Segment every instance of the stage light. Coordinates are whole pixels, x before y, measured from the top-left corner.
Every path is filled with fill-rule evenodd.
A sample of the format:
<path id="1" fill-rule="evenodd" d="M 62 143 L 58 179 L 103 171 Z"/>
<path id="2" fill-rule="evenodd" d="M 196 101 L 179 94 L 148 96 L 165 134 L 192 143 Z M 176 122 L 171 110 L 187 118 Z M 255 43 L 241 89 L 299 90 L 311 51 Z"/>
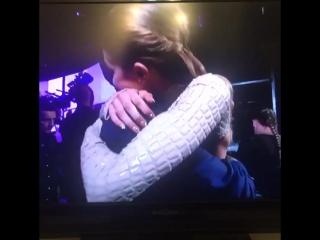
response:
<path id="1" fill-rule="evenodd" d="M 176 18 L 176 20 L 177 20 L 179 24 L 185 24 L 187 22 L 187 18 L 186 15 L 182 14 L 178 14 Z"/>
<path id="2" fill-rule="evenodd" d="M 132 7 L 134 8 L 130 8 L 132 9 L 130 10 L 134 16 L 135 16 L 139 15 L 139 11 L 136 7 Z"/>

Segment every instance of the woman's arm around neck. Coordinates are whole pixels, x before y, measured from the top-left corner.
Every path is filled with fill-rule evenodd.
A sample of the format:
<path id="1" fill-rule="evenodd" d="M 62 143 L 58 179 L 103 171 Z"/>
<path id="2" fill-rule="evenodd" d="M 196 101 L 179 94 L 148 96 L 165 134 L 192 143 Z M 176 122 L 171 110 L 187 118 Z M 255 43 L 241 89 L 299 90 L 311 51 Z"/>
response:
<path id="1" fill-rule="evenodd" d="M 81 149 L 81 165 L 84 184 L 88 202 L 95 202 L 131 201 L 150 186 L 177 166 L 195 150 L 206 138 L 213 129 L 222 121 L 230 123 L 230 92 L 226 84 L 218 75 L 206 74 L 193 80 L 186 89 L 167 111 L 161 114 L 151 121 L 148 126 L 141 131 L 119 154 L 113 153 L 99 137 L 102 123 L 100 118 L 91 126 L 87 129 Z M 228 128 L 228 124 L 219 125 Z"/>

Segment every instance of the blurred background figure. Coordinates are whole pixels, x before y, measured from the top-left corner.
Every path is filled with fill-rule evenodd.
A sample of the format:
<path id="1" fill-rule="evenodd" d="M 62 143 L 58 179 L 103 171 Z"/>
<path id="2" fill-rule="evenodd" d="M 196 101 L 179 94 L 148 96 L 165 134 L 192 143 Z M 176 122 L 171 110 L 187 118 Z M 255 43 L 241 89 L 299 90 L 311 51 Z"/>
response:
<path id="1" fill-rule="evenodd" d="M 94 94 L 91 88 L 88 85 L 76 84 L 69 92 L 75 99 L 77 106 L 75 111 L 71 114 L 69 113 L 67 117 L 61 122 L 60 130 L 63 140 L 63 145 L 64 173 L 65 177 L 64 190 L 68 203 L 82 203 L 86 202 L 85 192 L 84 191 L 80 167 L 80 149 L 87 127 L 93 124 L 98 117 L 99 112 L 93 109 Z"/>
<path id="2" fill-rule="evenodd" d="M 264 198 L 280 198 L 280 189 L 281 167 L 281 137 L 278 131 L 276 117 L 273 111 L 267 108 L 259 111 L 252 114 L 252 123 L 255 136 L 240 142 L 237 154 L 238 158 L 246 167 L 250 175 L 254 178 L 257 191 Z"/>
<path id="3" fill-rule="evenodd" d="M 57 203 L 59 198 L 61 178 L 59 168 L 61 164 L 61 158 L 59 148 L 59 144 L 56 140 L 55 132 L 52 131 L 57 117 L 57 109 L 54 104 L 50 102 L 48 98 L 44 97 L 40 97 L 39 116 L 39 135 L 39 152 L 40 156 L 39 163 L 39 191 L 40 203 Z"/>

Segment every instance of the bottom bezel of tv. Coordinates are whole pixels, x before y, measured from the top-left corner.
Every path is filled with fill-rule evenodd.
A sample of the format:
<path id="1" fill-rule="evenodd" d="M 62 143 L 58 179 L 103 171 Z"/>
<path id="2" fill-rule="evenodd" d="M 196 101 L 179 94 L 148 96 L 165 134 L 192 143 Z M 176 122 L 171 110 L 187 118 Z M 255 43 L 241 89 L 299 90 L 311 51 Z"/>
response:
<path id="1" fill-rule="evenodd" d="M 162 204 L 135 204 L 127 203 L 99 204 L 73 205 L 44 205 L 40 206 L 40 236 L 45 237 L 69 237 L 82 236 L 90 234 L 102 234 L 142 232 L 146 233 L 151 232 L 195 231 L 236 232 L 245 232 L 249 233 L 262 232 L 280 232 L 280 205 L 281 201 L 255 201 L 232 201 L 204 203 L 205 202 Z"/>

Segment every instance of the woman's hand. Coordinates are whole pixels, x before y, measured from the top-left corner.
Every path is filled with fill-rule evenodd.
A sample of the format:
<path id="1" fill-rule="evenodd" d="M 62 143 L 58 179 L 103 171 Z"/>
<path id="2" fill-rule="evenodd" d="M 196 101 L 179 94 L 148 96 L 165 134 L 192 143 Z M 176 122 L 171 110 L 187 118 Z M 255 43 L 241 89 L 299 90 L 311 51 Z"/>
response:
<path id="1" fill-rule="evenodd" d="M 152 95 L 146 91 L 142 90 L 130 89 L 126 89 L 116 93 L 109 101 L 106 107 L 108 107 L 108 113 L 111 120 L 118 126 L 123 129 L 127 127 L 133 131 L 137 133 L 141 130 L 140 129 L 146 126 L 147 122 L 144 117 L 141 116 L 137 108 L 145 115 L 153 119 L 154 114 L 151 110 L 146 103 L 153 103 L 155 102 Z"/>

